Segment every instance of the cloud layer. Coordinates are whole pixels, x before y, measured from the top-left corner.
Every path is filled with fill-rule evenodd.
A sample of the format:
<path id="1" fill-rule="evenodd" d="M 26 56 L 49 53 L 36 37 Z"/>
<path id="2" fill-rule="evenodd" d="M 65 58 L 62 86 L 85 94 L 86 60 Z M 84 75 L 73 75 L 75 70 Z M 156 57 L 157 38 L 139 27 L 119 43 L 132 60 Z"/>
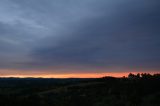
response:
<path id="1" fill-rule="evenodd" d="M 0 5 L 0 69 L 19 69 L 23 70 L 27 69 L 32 70 L 48 69 L 59 70 L 63 72 L 71 70 L 85 71 L 90 72 L 95 69 L 99 71 L 102 69 L 103 71 L 121 71 L 124 69 L 137 68 L 153 70 L 160 70 L 160 29 L 160 2 L 157 0 L 150 1 L 150 0 L 111 0 L 81 0 L 77 1 L 73 0 L 26 0 L 0 0 Z M 112 68 L 118 69 L 114 70 Z"/>

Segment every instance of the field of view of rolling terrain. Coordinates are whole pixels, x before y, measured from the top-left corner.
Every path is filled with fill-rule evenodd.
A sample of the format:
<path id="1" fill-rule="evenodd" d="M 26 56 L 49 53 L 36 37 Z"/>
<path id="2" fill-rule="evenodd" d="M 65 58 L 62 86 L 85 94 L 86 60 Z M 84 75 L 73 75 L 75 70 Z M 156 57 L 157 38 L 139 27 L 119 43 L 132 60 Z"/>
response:
<path id="1" fill-rule="evenodd" d="M 0 106 L 160 106 L 160 0 L 0 0 Z"/>

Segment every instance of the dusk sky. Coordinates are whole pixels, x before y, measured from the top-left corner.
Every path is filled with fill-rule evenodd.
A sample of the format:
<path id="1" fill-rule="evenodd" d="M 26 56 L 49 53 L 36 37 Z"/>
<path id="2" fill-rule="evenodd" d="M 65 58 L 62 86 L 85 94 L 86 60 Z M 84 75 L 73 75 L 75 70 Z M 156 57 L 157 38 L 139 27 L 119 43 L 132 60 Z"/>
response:
<path id="1" fill-rule="evenodd" d="M 18 76 L 53 77 L 79 77 L 85 77 L 83 76 L 91 77 L 103 75 L 123 75 L 129 72 L 148 72 L 152 73 L 156 72 L 160 72 L 160 0 L 0 0 L 0 76 Z"/>

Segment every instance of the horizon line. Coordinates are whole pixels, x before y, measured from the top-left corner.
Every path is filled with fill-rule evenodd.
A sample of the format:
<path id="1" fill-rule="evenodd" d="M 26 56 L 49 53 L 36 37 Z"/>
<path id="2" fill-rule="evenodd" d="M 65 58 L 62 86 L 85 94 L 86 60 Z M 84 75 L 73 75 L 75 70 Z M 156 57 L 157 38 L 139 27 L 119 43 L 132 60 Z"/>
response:
<path id="1" fill-rule="evenodd" d="M 140 74 L 144 73 L 148 73 L 152 75 L 155 74 L 159 74 L 160 72 L 118 72 L 110 73 L 112 72 L 108 73 L 110 72 L 106 73 L 83 73 L 67 74 L 32 74 L 34 75 L 28 74 L 29 75 L 25 74 L 21 74 L 9 75 L 0 75 L 0 78 L 61 78 L 59 79 L 64 78 L 101 78 L 106 76 L 111 77 L 119 78 L 124 77 L 126 77 L 130 74 L 128 73 L 136 74 L 140 73 Z"/>

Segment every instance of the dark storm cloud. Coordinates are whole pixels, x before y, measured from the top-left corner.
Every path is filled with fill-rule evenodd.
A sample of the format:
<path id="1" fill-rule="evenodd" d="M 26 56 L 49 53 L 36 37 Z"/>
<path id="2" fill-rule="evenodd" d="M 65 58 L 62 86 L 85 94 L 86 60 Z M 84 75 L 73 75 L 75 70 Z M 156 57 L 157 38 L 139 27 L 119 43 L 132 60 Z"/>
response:
<path id="1" fill-rule="evenodd" d="M 19 24 L 16 23 L 17 28 L 13 28 L 10 21 L 9 22 L 4 19 L 1 22 L 9 24 L 9 31 L 5 32 L 4 25 L 0 25 L 0 37 L 3 37 L 4 33 L 11 33 L 15 36 L 19 38 L 18 36 L 23 34 L 23 37 L 19 41 L 18 46 L 13 46 L 18 48 L 17 52 L 21 51 L 25 51 L 25 53 L 21 52 L 22 58 L 19 57 L 19 61 L 13 61 L 11 67 L 21 68 L 24 69 L 29 67 L 33 68 L 62 67 L 75 67 L 79 68 L 81 67 L 85 68 L 108 67 L 121 67 L 125 68 L 140 67 L 146 69 L 160 69 L 160 48 L 159 50 L 160 42 L 159 30 L 160 26 L 160 2 L 157 0 L 150 1 L 150 0 L 105 0 L 87 0 L 77 1 L 73 0 L 65 1 L 53 1 L 49 0 L 45 1 L 41 0 L 37 1 L 38 0 L 33 1 L 15 0 L 16 8 L 21 8 L 25 14 L 20 14 L 15 15 L 15 19 L 18 19 Z M 8 42 L 3 40 L 0 47 L 1 48 L 8 48 L 3 44 Z M 4 37 L 9 41 L 15 41 L 14 36 L 12 39 L 8 39 L 12 36 Z M 25 41 L 29 46 L 23 45 Z M 28 48 L 26 51 L 20 47 Z M 15 53 L 15 58 L 18 53 Z M 26 14 L 30 13 L 30 15 Z M 21 28 L 21 30 L 17 29 Z"/>
<path id="2" fill-rule="evenodd" d="M 159 30 L 160 24 L 160 13 L 159 2 L 154 2 L 149 1 L 145 2 L 139 1 L 131 1 L 127 2 L 117 2 L 113 3 L 113 7 L 106 8 L 107 2 L 100 7 L 95 7 L 95 16 L 82 20 L 76 23 L 70 23 L 74 26 L 70 30 L 75 37 L 63 42 L 59 46 L 54 46 L 50 45 L 50 47 L 40 48 L 35 51 L 34 56 L 41 60 L 45 60 L 41 63 L 52 65 L 57 65 L 61 64 L 70 65 L 74 65 L 78 64 L 81 65 L 98 66 L 100 65 L 108 67 L 109 66 L 143 67 L 148 68 L 159 68 L 160 62 L 160 49 L 159 51 L 160 41 L 159 42 L 160 36 L 159 37 L 160 32 Z M 98 4 L 101 2 L 97 2 Z"/>

